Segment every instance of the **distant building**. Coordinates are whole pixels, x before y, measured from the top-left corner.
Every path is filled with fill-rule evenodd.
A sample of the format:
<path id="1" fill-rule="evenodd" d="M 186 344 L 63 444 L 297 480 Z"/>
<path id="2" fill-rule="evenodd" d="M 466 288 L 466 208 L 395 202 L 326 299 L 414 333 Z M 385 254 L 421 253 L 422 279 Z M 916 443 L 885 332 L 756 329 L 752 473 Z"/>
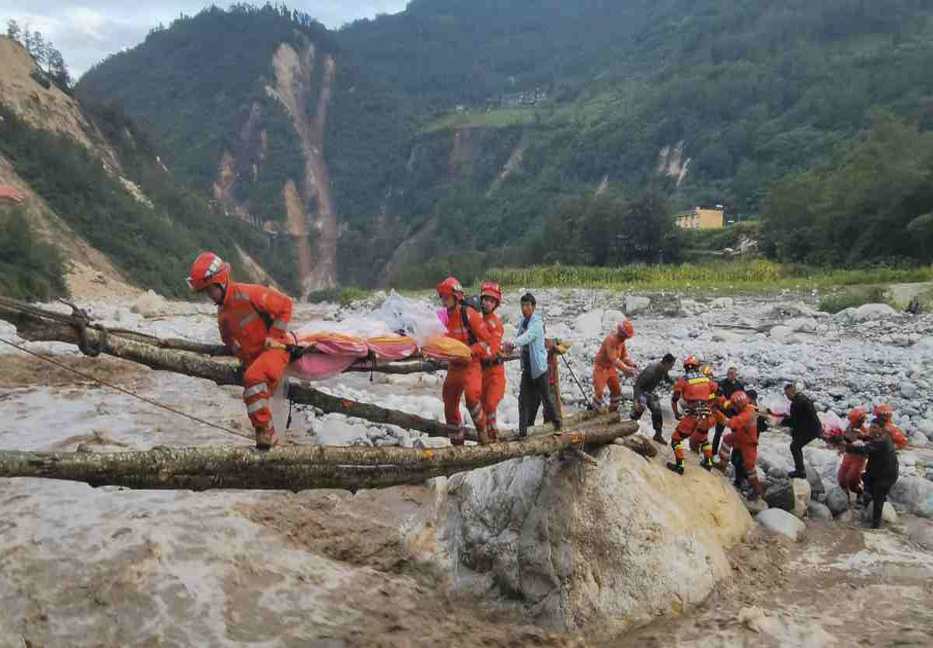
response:
<path id="1" fill-rule="evenodd" d="M 724 210 L 721 204 L 713 207 L 698 206 L 691 210 L 676 215 L 675 217 L 677 226 L 686 229 L 715 229 L 724 227 Z"/>

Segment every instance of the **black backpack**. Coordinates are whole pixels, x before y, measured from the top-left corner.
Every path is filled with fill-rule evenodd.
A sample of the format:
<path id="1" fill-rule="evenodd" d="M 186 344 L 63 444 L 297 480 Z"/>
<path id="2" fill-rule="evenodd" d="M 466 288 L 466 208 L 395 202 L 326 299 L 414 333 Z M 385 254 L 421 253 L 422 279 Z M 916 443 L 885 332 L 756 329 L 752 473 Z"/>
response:
<path id="1" fill-rule="evenodd" d="M 462 327 L 468 332 L 468 345 L 471 346 L 478 341 L 470 325 L 467 310 L 469 308 L 476 310 L 481 316 L 483 315 L 481 299 L 479 296 L 469 296 L 462 301 L 460 310 Z"/>

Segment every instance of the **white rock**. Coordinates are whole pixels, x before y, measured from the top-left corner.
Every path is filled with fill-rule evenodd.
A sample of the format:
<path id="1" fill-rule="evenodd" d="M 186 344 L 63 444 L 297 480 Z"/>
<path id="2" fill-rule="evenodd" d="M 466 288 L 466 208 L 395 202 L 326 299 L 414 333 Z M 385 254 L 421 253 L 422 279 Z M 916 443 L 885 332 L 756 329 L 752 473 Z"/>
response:
<path id="1" fill-rule="evenodd" d="M 833 514 L 827 506 L 817 501 L 811 501 L 809 505 L 808 516 L 811 519 L 826 521 L 833 521 Z"/>
<path id="2" fill-rule="evenodd" d="M 765 527 L 773 531 L 781 534 L 795 541 L 806 528 L 806 525 L 800 519 L 784 510 L 776 508 L 770 508 L 756 515 L 756 520 Z"/>
<path id="3" fill-rule="evenodd" d="M 574 322 L 574 329 L 578 337 L 593 339 L 602 339 L 604 332 L 602 323 L 603 311 L 598 309 L 583 314 L 577 317 Z"/>
<path id="4" fill-rule="evenodd" d="M 501 602 L 524 613 L 528 620 L 566 631 L 584 626 L 601 627 L 623 620 L 669 613 L 701 602 L 718 582 L 732 577 L 725 549 L 742 540 L 752 521 L 733 489 L 723 489 L 720 478 L 697 469 L 679 477 L 657 462 L 649 462 L 625 448 L 613 445 L 598 450 L 599 465 L 580 471 L 554 459 L 524 458 L 450 477 L 446 497 L 438 503 L 438 524 L 435 536 L 444 569 L 456 591 L 482 595 L 487 603 Z M 632 560 L 620 560 L 620 556 L 638 556 Z"/>
<path id="5" fill-rule="evenodd" d="M 899 479 L 892 488 L 889 494 L 889 500 L 899 505 L 908 512 L 922 517 L 933 518 L 933 482 L 923 478 L 914 476 L 907 476 Z"/>
<path id="6" fill-rule="evenodd" d="M 742 336 L 732 332 L 719 330 L 715 332 L 712 337 L 712 341 L 717 342 L 731 344 L 738 344 L 742 342 L 743 338 Z"/>
<path id="7" fill-rule="evenodd" d="M 922 352 L 926 352 L 933 353 L 933 336 L 927 336 L 919 339 L 911 348 Z"/>
<path id="8" fill-rule="evenodd" d="M 627 295 L 624 301 L 624 310 L 626 315 L 634 315 L 646 311 L 650 308 L 651 302 L 649 298 L 641 296 Z"/>
<path id="9" fill-rule="evenodd" d="M 865 322 L 871 320 L 876 320 L 889 317 L 896 315 L 896 311 L 886 304 L 866 304 L 855 309 L 855 319 L 860 322 Z"/>
<path id="10" fill-rule="evenodd" d="M 130 307 L 130 311 L 148 318 L 163 316 L 167 314 L 168 310 L 168 304 L 164 298 L 150 289 L 144 294 L 140 295 Z"/>
<path id="11" fill-rule="evenodd" d="M 784 343 L 788 343 L 792 342 L 794 332 L 790 327 L 779 325 L 770 329 L 769 335 L 773 340 Z"/>
<path id="12" fill-rule="evenodd" d="M 732 309 L 734 305 L 734 300 L 729 297 L 722 297 L 713 300 L 710 305 L 711 308 L 716 309 L 721 309 L 725 310 Z"/>
<path id="13" fill-rule="evenodd" d="M 917 386 L 910 382 L 906 382 L 901 385 L 900 390 L 901 395 L 906 398 L 912 398 L 916 397 L 919 392 Z"/>
<path id="14" fill-rule="evenodd" d="M 882 512 L 882 521 L 889 524 L 895 524 L 898 520 L 898 516 L 893 506 L 890 502 L 885 502 Z M 863 522 L 871 522 L 874 504 L 870 504 L 862 509 L 861 516 Z"/>
<path id="15" fill-rule="evenodd" d="M 616 310 L 604 310 L 601 320 L 602 331 L 604 335 L 616 330 L 617 324 L 626 318 L 626 316 L 623 312 Z M 551 334 L 550 329 L 547 334 Z"/>
<path id="16" fill-rule="evenodd" d="M 452 445 L 449 439 L 442 437 L 421 437 L 413 442 L 413 447 L 420 449 L 433 448 L 431 449 L 450 447 Z"/>
<path id="17" fill-rule="evenodd" d="M 815 319 L 807 317 L 802 317 L 789 320 L 783 324 L 795 332 L 815 333 L 817 329 L 817 323 Z"/>
<path id="18" fill-rule="evenodd" d="M 927 524 L 919 525 L 910 530 L 908 537 L 910 541 L 915 543 L 928 550 L 933 552 L 933 523 L 929 523 Z"/>

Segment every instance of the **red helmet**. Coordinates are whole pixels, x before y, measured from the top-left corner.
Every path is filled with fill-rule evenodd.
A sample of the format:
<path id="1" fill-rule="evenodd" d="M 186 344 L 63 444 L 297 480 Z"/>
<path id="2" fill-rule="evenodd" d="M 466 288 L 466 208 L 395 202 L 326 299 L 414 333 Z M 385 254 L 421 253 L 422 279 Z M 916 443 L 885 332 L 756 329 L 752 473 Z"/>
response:
<path id="1" fill-rule="evenodd" d="M 227 283 L 231 269 L 230 264 L 225 262 L 216 254 L 209 252 L 204 252 L 197 257 L 192 266 L 189 278 L 187 280 L 190 289 L 195 292 L 201 292 L 212 284 L 223 285 Z"/>
<path id="2" fill-rule="evenodd" d="M 459 301 L 463 299 L 464 293 L 462 286 L 458 280 L 452 276 L 447 278 L 436 286 L 437 294 L 443 297 L 454 296 Z"/>
<path id="3" fill-rule="evenodd" d="M 616 332 L 619 337 L 626 339 L 630 338 L 634 336 L 634 328 L 631 322 L 627 318 L 623 318 L 617 325 L 617 330 Z"/>
<path id="4" fill-rule="evenodd" d="M 485 282 L 482 284 L 481 295 L 483 297 L 490 297 L 496 299 L 497 305 L 501 303 L 502 295 L 500 285 L 494 282 Z"/>
<path id="5" fill-rule="evenodd" d="M 746 392 L 742 391 L 738 391 L 733 393 L 730 400 L 732 404 L 735 409 L 740 411 L 750 404 L 750 399 Z"/>
<path id="6" fill-rule="evenodd" d="M 890 421 L 893 417 L 893 410 L 889 405 L 885 404 L 879 404 L 874 407 L 872 411 L 872 415 L 877 419 L 886 422 Z"/>
<path id="7" fill-rule="evenodd" d="M 683 364 L 684 369 L 697 368 L 700 366 L 699 360 L 693 355 L 689 355 L 684 359 Z"/>
<path id="8" fill-rule="evenodd" d="M 855 407 L 850 410 L 847 416 L 848 422 L 854 427 L 858 427 L 864 424 L 867 414 L 861 407 Z"/>

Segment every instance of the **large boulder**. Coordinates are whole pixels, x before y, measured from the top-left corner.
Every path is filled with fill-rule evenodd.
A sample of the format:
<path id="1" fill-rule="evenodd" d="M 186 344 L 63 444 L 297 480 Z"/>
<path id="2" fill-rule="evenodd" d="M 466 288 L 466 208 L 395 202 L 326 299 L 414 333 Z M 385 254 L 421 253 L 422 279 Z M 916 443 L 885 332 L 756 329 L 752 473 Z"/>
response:
<path id="1" fill-rule="evenodd" d="M 909 540 L 928 550 L 933 551 L 933 524 L 915 525 L 909 532 Z"/>
<path id="2" fill-rule="evenodd" d="M 780 325 L 772 327 L 769 333 L 770 337 L 777 342 L 786 343 L 791 343 L 795 341 L 794 332 L 790 327 Z"/>
<path id="3" fill-rule="evenodd" d="M 160 295 L 150 289 L 145 293 L 141 294 L 130 307 L 130 311 L 146 318 L 151 318 L 163 316 L 169 313 L 169 306 L 166 300 Z"/>
<path id="4" fill-rule="evenodd" d="M 598 465 L 529 457 L 453 476 L 439 498 L 435 555 L 457 591 L 471 592 L 500 607 L 517 609 L 536 622 L 567 631 L 589 625 L 612 630 L 665 613 L 680 613 L 704 599 L 718 582 L 732 577 L 726 551 L 751 529 L 752 521 L 739 496 L 717 476 L 695 469 L 680 477 L 665 468 L 662 460 L 648 461 L 625 447 L 611 445 L 597 451 Z"/>
<path id="5" fill-rule="evenodd" d="M 893 505 L 889 502 L 885 502 L 882 511 L 882 521 L 889 524 L 894 524 L 898 522 L 898 517 Z M 874 505 L 870 504 L 861 510 L 861 518 L 864 523 L 871 523 Z"/>
<path id="6" fill-rule="evenodd" d="M 890 317 L 896 315 L 896 311 L 887 304 L 865 304 L 855 309 L 854 318 L 857 322 L 862 322 Z"/>
<path id="7" fill-rule="evenodd" d="M 849 508 L 849 496 L 843 488 L 836 486 L 827 491 L 825 503 L 830 510 L 833 516 L 839 516 Z"/>
<path id="8" fill-rule="evenodd" d="M 594 338 L 601 339 L 603 332 L 603 327 L 602 323 L 603 315 L 603 310 L 597 309 L 583 314 L 577 317 L 574 322 L 574 329 L 577 336 L 582 339 Z"/>
<path id="9" fill-rule="evenodd" d="M 625 319 L 626 315 L 622 311 L 608 309 L 603 312 L 601 320 L 602 328 L 601 330 L 604 335 L 615 331 L 618 323 Z"/>
<path id="10" fill-rule="evenodd" d="M 626 315 L 633 315 L 647 311 L 651 305 L 651 298 L 640 296 L 629 295 L 625 297 L 623 308 Z"/>
<path id="11" fill-rule="evenodd" d="M 797 517 L 781 509 L 774 508 L 770 508 L 756 515 L 756 520 L 763 526 L 773 531 L 783 535 L 795 541 L 799 538 L 800 534 L 805 531 L 806 525 Z"/>
<path id="12" fill-rule="evenodd" d="M 811 501 L 808 510 L 808 517 L 812 520 L 833 521 L 833 514 L 827 506 L 817 501 Z"/>
<path id="13" fill-rule="evenodd" d="M 921 477 L 910 476 L 900 478 L 894 485 L 889 494 L 889 500 L 898 505 L 908 512 L 927 518 L 933 517 L 933 482 Z"/>
<path id="14" fill-rule="evenodd" d="M 809 483 L 803 479 L 784 479 L 776 482 L 769 486 L 765 494 L 765 500 L 771 508 L 778 508 L 789 512 L 801 518 L 805 516 L 809 506 L 811 491 Z"/>

